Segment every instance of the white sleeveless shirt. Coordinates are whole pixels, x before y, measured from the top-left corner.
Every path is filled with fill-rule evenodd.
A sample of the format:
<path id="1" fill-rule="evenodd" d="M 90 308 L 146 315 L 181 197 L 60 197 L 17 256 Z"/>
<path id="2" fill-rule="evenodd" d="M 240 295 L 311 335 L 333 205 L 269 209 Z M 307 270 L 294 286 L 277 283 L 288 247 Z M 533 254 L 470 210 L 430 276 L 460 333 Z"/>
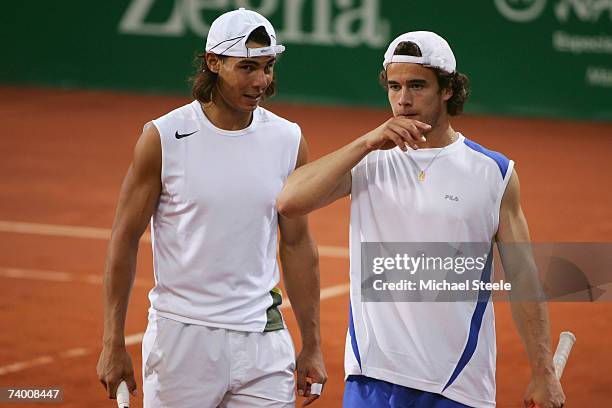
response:
<path id="1" fill-rule="evenodd" d="M 247 128 L 237 131 L 222 130 L 214 126 L 204 114 L 197 100 L 152 121 L 160 133 L 162 150 L 161 195 L 151 222 L 155 285 L 148 295 L 151 303 L 150 313 L 187 323 L 243 331 L 258 332 L 281 329 L 284 325 L 277 307 L 281 301 L 280 290 L 275 287 L 279 281 L 279 268 L 277 262 L 277 238 L 278 218 L 275 200 L 288 176 L 295 169 L 301 134 L 300 127 L 260 107 L 254 111 L 252 122 Z"/>
<path id="2" fill-rule="evenodd" d="M 495 407 L 495 366 L 496 352 L 493 304 L 484 302 L 413 303 L 403 302 L 361 302 L 361 242 L 492 242 L 497 231 L 502 197 L 513 170 L 513 162 L 497 152 L 492 152 L 458 134 L 458 139 L 441 151 L 435 148 L 404 152 L 397 148 L 369 153 L 352 171 L 350 234 L 350 255 L 351 303 L 345 357 L 346 375 L 364 375 L 408 387 L 441 394 L 451 399 L 473 407 Z M 424 168 L 439 153 L 428 169 L 424 181 L 417 181 L 419 170 Z"/>

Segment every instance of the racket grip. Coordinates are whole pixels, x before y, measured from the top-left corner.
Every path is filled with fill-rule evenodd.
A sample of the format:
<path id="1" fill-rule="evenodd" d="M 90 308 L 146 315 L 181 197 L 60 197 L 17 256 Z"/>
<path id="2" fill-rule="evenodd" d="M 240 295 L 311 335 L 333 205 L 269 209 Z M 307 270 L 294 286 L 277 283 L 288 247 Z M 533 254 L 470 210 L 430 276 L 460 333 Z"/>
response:
<path id="1" fill-rule="evenodd" d="M 560 333 L 560 338 L 555 353 L 553 357 L 553 363 L 555 371 L 556 377 L 560 380 L 562 375 L 570 353 L 573 346 L 576 340 L 575 335 L 570 332 L 566 331 Z M 528 408 L 537 408 L 537 405 L 531 403 Z"/>
<path id="2" fill-rule="evenodd" d="M 129 400 L 129 391 L 127 385 L 125 381 L 121 381 L 117 389 L 116 395 L 116 399 L 118 408 L 129 408 L 130 405 Z"/>
<path id="3" fill-rule="evenodd" d="M 565 331 L 560 334 L 560 339 L 556 350 L 553 359 L 553 363 L 555 370 L 556 375 L 559 380 L 562 375 L 569 356 L 569 354 L 576 340 L 575 336 L 572 332 Z"/>

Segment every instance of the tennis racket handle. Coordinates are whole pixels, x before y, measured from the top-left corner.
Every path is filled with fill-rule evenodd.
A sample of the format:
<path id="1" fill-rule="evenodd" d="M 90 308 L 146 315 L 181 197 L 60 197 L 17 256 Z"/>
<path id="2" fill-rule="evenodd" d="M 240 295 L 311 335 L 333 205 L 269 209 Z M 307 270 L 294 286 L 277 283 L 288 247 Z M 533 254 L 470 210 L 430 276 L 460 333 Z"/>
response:
<path id="1" fill-rule="evenodd" d="M 129 391 L 127 385 L 125 381 L 121 381 L 117 389 L 116 395 L 116 399 L 118 408 L 129 408 L 130 405 L 129 400 Z"/>
<path id="2" fill-rule="evenodd" d="M 562 375 L 570 353 L 573 346 L 576 340 L 575 334 L 565 331 L 560 333 L 560 339 L 556 350 L 553 359 L 553 364 L 555 368 L 555 372 L 558 379 L 560 379 Z"/>
<path id="3" fill-rule="evenodd" d="M 570 353 L 573 346 L 576 340 L 575 335 L 570 332 L 566 331 L 560 333 L 560 338 L 555 353 L 553 357 L 553 363 L 555 370 L 556 377 L 560 380 L 562 375 Z M 534 403 L 530 403 L 530 408 L 538 408 Z"/>

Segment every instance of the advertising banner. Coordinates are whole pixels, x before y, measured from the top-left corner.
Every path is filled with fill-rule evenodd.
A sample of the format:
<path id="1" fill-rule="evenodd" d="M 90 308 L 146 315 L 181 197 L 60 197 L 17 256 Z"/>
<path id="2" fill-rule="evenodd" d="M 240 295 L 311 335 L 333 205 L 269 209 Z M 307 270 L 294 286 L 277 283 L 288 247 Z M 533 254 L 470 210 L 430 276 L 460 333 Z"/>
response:
<path id="1" fill-rule="evenodd" d="M 111 0 L 104 2 L 65 0 L 52 2 L 11 1 L 4 4 L 0 27 L 3 44 L 0 80 L 5 83 L 48 84 L 62 86 L 189 94 L 187 78 L 194 73 L 193 56 L 203 49 L 205 37 L 212 21 L 222 13 L 241 6 L 266 15 L 277 28 L 279 41 L 287 47 L 277 66 L 279 85 L 278 100 L 339 105 L 387 106 L 386 96 L 377 80 L 386 46 L 399 33 L 416 30 L 435 31 L 447 39 L 457 56 L 458 70 L 471 77 L 472 97 L 466 106 L 467 112 L 607 120 L 612 120 L 612 0 L 498 0 L 467 2 L 444 0 L 435 2 L 376 0 Z"/>

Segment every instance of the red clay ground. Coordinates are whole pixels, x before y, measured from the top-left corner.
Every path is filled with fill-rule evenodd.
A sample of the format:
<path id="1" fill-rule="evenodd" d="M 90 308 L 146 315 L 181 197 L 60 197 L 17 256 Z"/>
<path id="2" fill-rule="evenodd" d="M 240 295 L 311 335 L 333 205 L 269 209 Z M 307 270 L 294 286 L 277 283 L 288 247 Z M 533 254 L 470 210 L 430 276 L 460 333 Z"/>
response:
<path id="1" fill-rule="evenodd" d="M 85 237 L 96 232 L 79 230 L 74 237 L 52 231 L 40 224 L 110 229 L 119 187 L 131 158 L 132 149 L 143 123 L 187 102 L 185 98 L 82 91 L 65 91 L 0 87 L 0 114 L 4 136 L 0 139 L 2 186 L 0 193 L 0 362 L 0 386 L 60 386 L 65 389 L 64 407 L 112 407 L 96 379 L 95 368 L 102 336 L 102 306 L 100 281 L 85 281 L 102 275 L 106 244 L 105 239 Z M 533 239 L 540 242 L 579 241 L 612 242 L 612 178 L 611 173 L 612 125 L 551 120 L 464 116 L 454 121 L 454 127 L 469 137 L 514 159 L 521 179 L 523 202 Z M 578 341 L 563 378 L 568 407 L 609 407 L 611 388 L 612 304 L 551 304 L 553 341 L 563 329 L 575 332 Z M 270 105 L 271 110 L 300 124 L 310 144 L 312 159 L 344 144 L 387 119 L 389 113 L 379 110 Z M 498 343 L 498 407 L 519 407 L 530 373 L 526 356 L 512 323 L 508 304 L 496 304 Z M 342 359 L 347 321 L 347 293 L 322 301 L 322 335 L 329 380 L 318 407 L 340 407 L 342 391 Z M 346 247 L 348 234 L 348 200 L 314 213 L 310 222 L 319 245 Z M 133 291 L 125 334 L 139 334 L 146 328 L 147 292 L 152 282 L 150 245 L 143 242 L 139 258 L 138 283 Z M 322 288 L 347 283 L 348 260 L 342 257 L 321 257 Z M 6 232 L 20 223 L 35 223 L 38 233 Z M 130 346 L 140 386 L 140 343 Z M 299 341 L 293 316 L 289 310 L 284 311 L 297 346 Z M 13 366 L 9 373 L 5 368 L 19 362 L 29 362 L 41 357 L 51 357 L 34 366 Z M 10 268 L 19 269 L 22 278 L 7 277 Z M 38 271 L 63 272 L 63 276 L 44 274 Z M 24 279 L 23 273 L 37 273 L 34 279 Z M 132 406 L 141 406 L 140 397 Z"/>

